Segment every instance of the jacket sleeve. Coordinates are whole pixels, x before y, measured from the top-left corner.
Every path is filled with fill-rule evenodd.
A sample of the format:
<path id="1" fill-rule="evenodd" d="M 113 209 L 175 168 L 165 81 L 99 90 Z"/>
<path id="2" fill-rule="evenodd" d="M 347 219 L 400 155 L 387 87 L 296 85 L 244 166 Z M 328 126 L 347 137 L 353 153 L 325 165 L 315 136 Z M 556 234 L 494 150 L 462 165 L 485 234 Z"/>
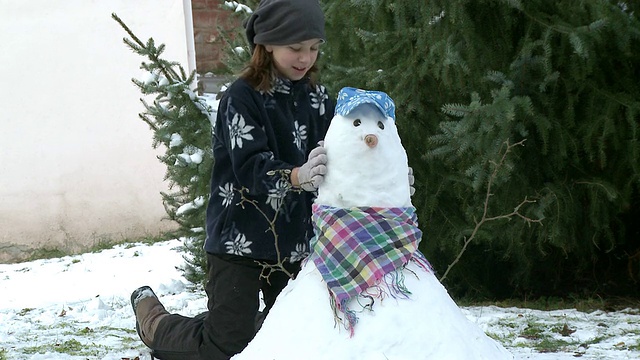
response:
<path id="1" fill-rule="evenodd" d="M 274 152 L 269 147 L 268 137 L 265 131 L 265 113 L 262 109 L 261 99 L 258 94 L 248 87 L 231 88 L 221 100 L 214 135 L 214 141 L 219 141 L 223 143 L 229 156 L 229 160 L 238 185 L 247 189 L 252 194 L 273 194 L 279 190 L 284 190 L 291 187 L 289 172 L 295 166 L 274 158 Z"/>

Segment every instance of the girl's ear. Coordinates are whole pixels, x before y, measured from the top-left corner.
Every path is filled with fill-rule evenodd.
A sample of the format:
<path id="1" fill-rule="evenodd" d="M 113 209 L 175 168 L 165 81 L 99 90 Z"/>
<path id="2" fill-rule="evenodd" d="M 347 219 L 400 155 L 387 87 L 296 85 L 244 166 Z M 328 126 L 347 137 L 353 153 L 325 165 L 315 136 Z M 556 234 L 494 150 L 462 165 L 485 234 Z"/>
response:
<path id="1" fill-rule="evenodd" d="M 265 50 L 270 53 L 273 52 L 273 46 L 269 45 L 265 45 Z"/>

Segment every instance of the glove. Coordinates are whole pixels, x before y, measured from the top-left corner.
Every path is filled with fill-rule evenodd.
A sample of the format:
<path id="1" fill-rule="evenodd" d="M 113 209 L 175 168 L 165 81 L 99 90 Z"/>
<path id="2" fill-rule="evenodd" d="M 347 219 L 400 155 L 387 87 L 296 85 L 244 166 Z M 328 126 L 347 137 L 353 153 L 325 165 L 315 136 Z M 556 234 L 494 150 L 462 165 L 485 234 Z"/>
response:
<path id="1" fill-rule="evenodd" d="M 300 187 L 304 190 L 311 192 L 316 191 L 322 182 L 327 171 L 326 165 L 327 161 L 326 149 L 322 146 L 323 144 L 319 142 L 319 146 L 313 149 L 310 153 L 307 162 L 300 167 L 297 174 Z"/>
<path id="2" fill-rule="evenodd" d="M 415 188 L 413 187 L 415 180 L 413 173 L 413 170 L 410 166 L 408 169 L 408 176 L 410 191 L 410 196 L 413 196 L 415 192 Z"/>

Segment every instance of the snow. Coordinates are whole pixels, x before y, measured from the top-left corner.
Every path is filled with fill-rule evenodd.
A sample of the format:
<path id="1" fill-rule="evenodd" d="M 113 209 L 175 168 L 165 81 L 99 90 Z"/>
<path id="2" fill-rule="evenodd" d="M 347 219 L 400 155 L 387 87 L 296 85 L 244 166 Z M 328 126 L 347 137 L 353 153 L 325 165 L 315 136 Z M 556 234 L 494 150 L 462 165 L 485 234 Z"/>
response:
<path id="1" fill-rule="evenodd" d="M 176 215 L 179 216 L 189 211 L 197 209 L 204 205 L 205 201 L 204 197 L 200 196 L 193 201 L 182 205 L 176 210 Z"/>
<path id="2" fill-rule="evenodd" d="M 139 357 L 146 360 L 150 358 L 148 352 L 135 333 L 135 322 L 129 299 L 132 291 L 142 285 L 151 285 L 169 311 L 189 316 L 197 315 L 206 309 L 206 297 L 202 289 L 192 290 L 176 268 L 183 265 L 182 255 L 176 249 L 180 244 L 179 239 L 153 244 L 124 244 L 101 252 L 14 264 L 0 264 L 0 355 L 5 350 L 7 359 L 24 360 L 62 359 L 69 360 L 93 359 L 114 360 Z M 473 323 L 499 341 L 519 359 L 548 360 L 562 360 L 575 359 L 576 355 L 583 359 L 640 359 L 640 310 L 630 309 L 614 312 L 598 311 L 587 313 L 571 309 L 546 312 L 521 308 L 501 308 L 493 306 L 461 307 L 462 313 Z M 546 330 L 543 335 L 568 342 L 561 352 L 541 353 L 533 349 L 537 341 L 524 335 L 533 323 Z M 413 332 L 428 334 L 443 324 L 413 322 L 407 325 Z M 298 332 L 309 330 L 306 325 L 291 317 L 282 319 L 285 328 Z M 72 344 L 72 339 L 80 343 L 82 348 L 75 352 L 61 352 L 64 344 Z M 563 337 L 553 329 L 564 324 L 576 332 Z M 299 306 L 314 309 L 321 300 L 309 299 Z M 304 358 L 309 349 L 300 347 L 295 350 Z M 283 336 L 281 332 L 264 335 L 275 339 Z M 320 334 L 322 338 L 331 339 L 336 334 Z M 397 326 L 389 321 L 389 328 Z"/>
<path id="3" fill-rule="evenodd" d="M 136 340 L 135 323 L 129 301 L 130 292 L 146 283 L 163 296 L 163 300 L 170 310 L 193 314 L 203 311 L 207 304 L 202 294 L 186 291 L 188 284 L 175 267 L 183 262 L 182 256 L 175 248 L 180 244 L 177 240 L 151 245 L 124 245 L 100 252 L 46 260 L 39 260 L 26 263 L 0 265 L 0 348 L 6 351 L 7 359 L 118 359 L 139 356 L 145 347 Z M 84 352 L 72 355 L 57 352 L 62 344 L 75 339 L 84 345 Z"/>
<path id="4" fill-rule="evenodd" d="M 230 7 L 228 8 L 234 9 L 235 12 L 240 12 L 251 13 L 253 12 L 251 8 L 249 6 L 239 3 L 235 1 L 225 1 L 225 6 Z"/>
<path id="5" fill-rule="evenodd" d="M 171 136 L 170 140 L 169 147 L 175 147 L 180 146 L 183 142 L 183 140 L 180 134 L 176 133 L 173 133 Z"/>

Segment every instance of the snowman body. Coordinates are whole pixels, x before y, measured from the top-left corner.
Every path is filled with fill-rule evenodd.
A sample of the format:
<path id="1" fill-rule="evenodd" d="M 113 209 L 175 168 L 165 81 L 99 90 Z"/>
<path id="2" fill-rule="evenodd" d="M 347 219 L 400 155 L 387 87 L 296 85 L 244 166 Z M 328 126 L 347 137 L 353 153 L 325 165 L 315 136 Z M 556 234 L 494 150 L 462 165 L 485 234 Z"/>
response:
<path id="1" fill-rule="evenodd" d="M 407 299 L 384 296 L 375 299 L 374 306 L 357 311 L 357 321 L 352 333 L 337 319 L 332 307 L 327 284 L 313 261 L 305 261 L 299 275 L 289 283 L 278 297 L 259 331 L 244 351 L 231 360 L 446 360 L 501 360 L 514 359 L 510 353 L 467 319 L 432 272 L 411 261 L 400 271 L 404 284 L 411 294 Z M 407 158 L 392 118 L 386 116 L 374 106 L 363 103 L 345 115 L 335 115 L 325 138 L 328 159 L 325 180 L 319 188 L 316 204 L 339 208 L 368 207 L 411 207 Z M 359 298 L 350 299 L 350 305 L 357 309 Z"/>
<path id="2" fill-rule="evenodd" d="M 404 271 L 406 287 L 412 292 L 410 299 L 387 298 L 376 302 L 372 310 L 360 311 L 353 336 L 335 319 L 331 308 L 326 284 L 313 262 L 307 261 L 295 280 L 291 280 L 279 296 L 257 335 L 242 353 L 235 356 L 232 360 L 447 360 L 512 360 L 513 356 L 499 344 L 485 334 L 480 327 L 469 321 L 453 301 L 435 276 L 410 262 Z"/>

